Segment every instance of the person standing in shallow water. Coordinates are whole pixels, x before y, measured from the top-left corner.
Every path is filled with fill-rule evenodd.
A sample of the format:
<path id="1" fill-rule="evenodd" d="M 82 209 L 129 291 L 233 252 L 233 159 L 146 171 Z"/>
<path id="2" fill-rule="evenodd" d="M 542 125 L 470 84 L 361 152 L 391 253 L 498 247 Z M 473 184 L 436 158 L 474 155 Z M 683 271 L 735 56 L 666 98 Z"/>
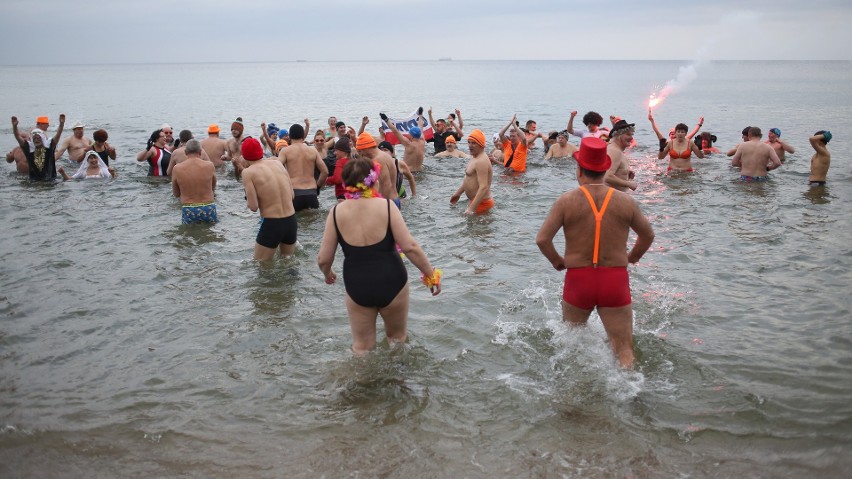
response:
<path id="1" fill-rule="evenodd" d="M 378 315 L 382 316 L 388 342 L 393 346 L 405 343 L 407 336 L 407 319 L 409 307 L 409 289 L 406 269 L 395 246 L 395 242 L 409 260 L 423 273 L 422 280 L 435 296 L 441 292 L 441 272 L 431 266 L 424 252 L 410 233 L 398 208 L 389 199 L 381 197 L 375 189 L 379 182 L 379 164 L 365 159 L 355 159 L 346 163 L 342 173 L 347 199 L 333 207 L 328 215 L 317 261 L 327 284 L 335 284 L 337 276 L 332 267 L 338 243 L 344 251 L 343 277 L 346 293 L 346 303 L 352 334 L 352 351 L 358 356 L 376 348 L 376 322 Z"/>
<path id="2" fill-rule="evenodd" d="M 245 195 L 248 208 L 252 211 L 259 211 L 261 216 L 261 225 L 257 235 L 254 251 L 254 259 L 264 261 L 273 260 L 277 249 L 282 257 L 292 255 L 296 249 L 298 228 L 293 201 L 294 196 L 289 174 L 283 164 L 277 159 L 265 159 L 263 148 L 257 139 L 247 138 L 241 145 L 241 158 L 244 158 L 248 165 L 244 170 L 241 178 L 245 188 Z"/>
<path id="3" fill-rule="evenodd" d="M 55 159 L 56 149 L 64 127 L 65 119 L 65 114 L 60 114 L 59 126 L 56 133 L 49 143 L 46 135 L 44 131 L 38 128 L 34 129 L 29 140 L 24 140 L 19 133 L 18 128 L 18 119 L 14 115 L 11 119 L 13 134 L 27 159 L 29 171 L 29 178 L 32 180 L 53 180 L 57 178 L 57 173 Z"/>
<path id="4" fill-rule="evenodd" d="M 820 130 L 808 139 L 815 152 L 811 160 L 811 167 L 809 181 L 809 186 L 825 186 L 826 182 L 827 174 L 830 165 L 831 155 L 827 147 L 828 142 L 832 139 L 832 134 L 828 131 Z"/>
<path id="5" fill-rule="evenodd" d="M 768 171 L 778 168 L 782 165 L 780 160 L 774 149 L 765 143 L 761 143 L 762 131 L 757 127 L 750 127 L 748 131 L 748 141 L 738 146 L 731 162 L 732 166 L 741 168 L 740 180 L 746 182 L 764 181 L 768 180 Z"/>
<path id="6" fill-rule="evenodd" d="M 172 171 L 172 189 L 174 196 L 179 197 L 182 204 L 182 224 L 205 223 L 216 223 L 218 219 L 214 193 L 217 182 L 215 167 L 209 160 L 202 159 L 203 150 L 199 141 L 191 138 L 182 147 L 186 158 L 179 164 L 175 165 Z"/>
<path id="7" fill-rule="evenodd" d="M 652 227 L 631 196 L 606 185 L 604 177 L 611 164 L 605 141 L 597 138 L 587 137 L 582 140 L 580 150 L 574 154 L 578 164 L 576 171 L 579 188 L 562 194 L 553 205 L 537 235 L 536 242 L 540 250 L 557 271 L 566 271 L 563 292 L 562 312 L 563 320 L 574 326 L 585 326 L 592 311 L 597 309 L 612 348 L 620 365 L 625 368 L 631 367 L 634 361 L 632 326 L 632 302 L 627 265 L 638 262 L 654 241 L 654 233 Z M 559 229 L 563 230 L 565 241 L 565 255 L 559 255 L 552 241 Z M 628 254 L 626 247 L 629 232 L 632 228 L 638 238 Z"/>
<path id="8" fill-rule="evenodd" d="M 464 215 L 483 214 L 495 206 L 490 190 L 493 172 L 490 160 L 485 152 L 485 137 L 483 132 L 477 129 L 468 136 L 468 142 L 471 158 L 465 168 L 462 184 L 450 199 L 450 203 L 455 205 L 463 193 L 467 196 L 469 202 Z"/>
<path id="9" fill-rule="evenodd" d="M 770 128 L 768 135 L 768 140 L 765 142 L 770 145 L 775 151 L 782 163 L 785 161 L 785 153 L 795 153 L 795 148 L 781 140 L 781 131 L 777 128 Z"/>

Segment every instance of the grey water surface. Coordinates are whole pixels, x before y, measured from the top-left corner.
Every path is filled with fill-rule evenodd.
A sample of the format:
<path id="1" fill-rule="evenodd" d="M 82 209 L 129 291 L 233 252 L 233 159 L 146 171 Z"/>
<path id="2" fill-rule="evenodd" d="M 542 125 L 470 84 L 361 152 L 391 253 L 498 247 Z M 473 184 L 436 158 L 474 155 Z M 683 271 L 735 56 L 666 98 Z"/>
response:
<path id="1" fill-rule="evenodd" d="M 647 97 L 677 75 L 686 62 L 453 62 L 227 64 L 0 67 L 0 146 L 4 153 L 14 146 L 8 117 L 16 114 L 25 126 L 48 114 L 55 128 L 59 113 L 107 131 L 118 152 L 116 180 L 32 184 L 6 165 L 0 183 L 0 477 L 848 477 L 852 471 L 852 333 L 850 306 L 852 252 L 850 144 L 852 65 L 848 62 L 716 62 L 699 69 L 696 79 L 654 112 L 661 129 L 705 118 L 704 129 L 717 135 L 722 151 L 738 144 L 743 126 L 777 127 L 796 150 L 766 184 L 742 184 L 724 154 L 694 161 L 696 173 L 669 178 L 647 118 Z M 333 192 L 323 191 L 320 210 L 299 215 L 300 247 L 295 257 L 262 265 L 250 260 L 259 217 L 246 208 L 243 189 L 228 169 L 220 172 L 217 200 L 220 222 L 213 227 L 181 226 L 180 207 L 167 181 L 147 178 L 134 156 L 161 122 L 204 136 L 208 123 L 219 123 L 225 137 L 234 118 L 243 116 L 249 134 L 257 135 L 261 121 L 286 126 L 309 117 L 313 131 L 333 115 L 357 128 L 365 114 L 376 131 L 379 112 L 404 117 L 419 106 L 433 107 L 436 118 L 461 108 L 467 132 L 480 127 L 490 138 L 517 112 L 519 120 L 535 119 L 541 131 L 564 129 L 571 110 L 616 114 L 636 124 L 637 146 L 628 152 L 640 186 L 633 194 L 656 229 L 656 242 L 640 264 L 630 267 L 638 366 L 629 372 L 617 369 L 596 315 L 586 329 L 568 329 L 560 320 L 561 277 L 540 254 L 533 239 L 555 198 L 576 185 L 573 160 L 544 161 L 542 148 L 531 151 L 526 174 L 509 176 L 496 167 L 492 191 L 497 205 L 489 214 L 469 219 L 447 202 L 462 179 L 464 160 L 427 158 L 414 198 L 403 200 L 403 217 L 434 265 L 444 270 L 443 293 L 431 298 L 411 263 L 410 342 L 404 350 L 389 351 L 385 343 L 365 358 L 352 358 L 342 283 L 327 286 L 314 261 Z M 811 149 L 806 138 L 820 128 L 833 130 L 832 163 L 825 188 L 807 187 Z"/>

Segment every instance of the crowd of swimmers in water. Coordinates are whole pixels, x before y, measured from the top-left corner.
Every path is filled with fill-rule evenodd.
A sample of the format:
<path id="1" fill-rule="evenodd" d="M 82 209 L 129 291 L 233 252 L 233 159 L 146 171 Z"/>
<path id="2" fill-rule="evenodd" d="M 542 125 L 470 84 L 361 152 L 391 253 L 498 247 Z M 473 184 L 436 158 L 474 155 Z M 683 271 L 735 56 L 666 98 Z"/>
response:
<path id="1" fill-rule="evenodd" d="M 542 134 L 531 119 L 522 128 L 514 114 L 488 143 L 485 133 L 476 128 L 467 135 L 460 110 L 434 121 L 431 106 L 426 112 L 420 107 L 412 124 L 400 124 L 382 113 L 377 139 L 366 130 L 370 120 L 363 116 L 358 131 L 333 117 L 311 136 L 309 118 L 286 129 L 272 123 L 259 125 L 257 137 L 247 134 L 241 117 L 230 123 L 231 138 L 221 139 L 219 125 L 209 124 L 206 138 L 198 141 L 189 130 L 182 130 L 177 139 L 168 123 L 153 131 L 135 160 L 148 165 L 148 177 L 170 177 L 173 194 L 180 199 L 183 224 L 211 224 L 218 221 L 215 199 L 217 175 L 228 162 L 243 185 L 248 208 L 260 213 L 261 221 L 254 248 L 254 258 L 263 261 L 292 254 L 297 246 L 297 211 L 319 208 L 319 194 L 325 186 L 333 187 L 336 203 L 329 211 L 317 261 L 327 283 L 337 282 L 333 264 L 338 244 L 344 252 L 343 278 L 355 354 L 365 353 L 376 346 L 376 318 L 381 314 L 389 344 L 396 345 L 406 341 L 409 294 L 403 256 L 422 272 L 421 280 L 435 296 L 441 292 L 442 270 L 433 267 L 403 221 L 400 198 L 418 194 L 414 174 L 423 170 L 427 142 L 433 143 L 435 158 L 453 157 L 467 159 L 458 190 L 449 199 L 454 206 L 465 195 L 465 215 L 483 215 L 496 206 L 490 191 L 494 166 L 516 173 L 525 172 L 528 153 L 541 139 L 545 160 L 573 159 L 580 187 L 557 198 L 537 237 L 538 246 L 557 271 L 566 271 L 563 293 L 563 319 L 573 325 L 584 324 L 596 308 L 620 365 L 629 368 L 633 364 L 632 309 L 626 265 L 638 262 L 654 240 L 653 229 L 627 190 L 638 188 L 626 151 L 634 145 L 635 124 L 613 115 L 607 128 L 601 115 L 591 110 L 582 117 L 583 128 L 573 126 L 577 112 L 572 110 L 566 129 Z M 12 130 L 18 146 L 7 154 L 7 162 L 16 164 L 17 172 L 37 181 L 114 178 L 116 154 L 105 130 L 98 129 L 87 139 L 83 123 L 74 123 L 71 136 L 61 140 L 66 121 L 63 113 L 53 137 L 48 138 L 49 117 L 38 117 L 32 131 L 20 132 L 17 117 L 12 117 Z M 781 130 L 772 127 L 765 143 L 759 127 L 745 127 L 741 143 L 726 152 L 744 182 L 764 182 L 794 148 L 781 139 Z M 701 131 L 703 118 L 691 129 L 681 122 L 663 136 L 650 110 L 647 116 L 659 141 L 658 159 L 668 158 L 667 174 L 686 175 L 694 171 L 691 158 L 718 153 L 715 134 Z M 830 161 L 831 132 L 820 130 L 808 139 L 813 149 L 809 185 L 824 188 Z M 551 241 L 560 228 L 567 239 L 563 254 L 559 254 Z M 66 151 L 75 172 L 70 175 L 56 163 Z M 638 235 L 630 252 L 626 248 L 629 229 Z M 395 143 L 403 146 L 402 158 L 396 158 Z M 571 135 L 581 139 L 579 147 L 567 141 Z M 457 146 L 466 140 L 467 153 Z"/>

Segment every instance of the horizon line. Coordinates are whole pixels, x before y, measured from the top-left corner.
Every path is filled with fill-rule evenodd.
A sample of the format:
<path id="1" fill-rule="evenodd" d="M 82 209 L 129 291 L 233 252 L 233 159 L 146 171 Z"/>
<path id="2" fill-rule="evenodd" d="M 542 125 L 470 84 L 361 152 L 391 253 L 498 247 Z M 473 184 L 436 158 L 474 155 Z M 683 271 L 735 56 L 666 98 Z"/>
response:
<path id="1" fill-rule="evenodd" d="M 194 65 L 217 64 L 277 64 L 300 63 L 432 63 L 473 62 L 695 62 L 699 60 L 693 59 L 471 59 L 437 58 L 425 60 L 307 60 L 300 59 L 296 60 L 261 61 L 205 61 L 189 62 L 185 61 L 165 62 L 128 62 L 106 63 L 49 63 L 27 64 L 0 64 L 0 67 L 45 67 L 68 66 L 121 66 L 144 65 L 170 65 L 189 64 Z M 852 60 L 844 59 L 825 59 L 821 60 L 813 59 L 715 59 L 711 60 L 700 60 L 709 62 L 754 62 L 758 63 L 779 62 L 852 62 Z"/>

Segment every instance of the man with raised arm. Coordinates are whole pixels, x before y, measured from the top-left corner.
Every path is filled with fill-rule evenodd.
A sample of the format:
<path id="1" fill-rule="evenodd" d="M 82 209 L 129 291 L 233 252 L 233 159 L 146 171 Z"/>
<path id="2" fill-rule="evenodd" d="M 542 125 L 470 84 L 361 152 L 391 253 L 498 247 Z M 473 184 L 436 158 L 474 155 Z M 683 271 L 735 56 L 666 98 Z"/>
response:
<path id="1" fill-rule="evenodd" d="M 499 133 L 499 137 L 503 148 L 503 166 L 517 172 L 524 172 L 526 169 L 526 163 L 528 152 L 528 144 L 525 134 L 519 127 L 516 121 L 516 113 L 507 125 L 503 127 Z"/>
<path id="2" fill-rule="evenodd" d="M 574 155 L 578 165 L 576 171 L 579 188 L 564 193 L 555 201 L 536 238 L 539 249 L 557 271 L 566 271 L 563 289 L 562 319 L 573 326 L 585 326 L 592 311 L 596 309 L 609 339 L 609 343 L 621 367 L 630 368 L 634 361 L 632 328 L 632 302 L 627 265 L 638 262 L 651 245 L 654 238 L 653 229 L 636 202 L 627 194 L 616 190 L 605 183 L 604 176 L 611 165 L 605 142 L 599 138 L 587 137 L 582 140 L 580 148 Z M 552 239 L 562 228 L 565 240 L 564 256 L 558 253 Z M 626 246 L 631 228 L 637 234 L 636 241 L 628 254 Z"/>
<path id="3" fill-rule="evenodd" d="M 570 134 L 583 138 L 590 136 L 598 138 L 602 136 L 606 136 L 610 133 L 606 128 L 602 128 L 603 117 L 598 113 L 594 111 L 590 111 L 585 114 L 583 118 L 583 122 L 587 129 L 574 129 L 573 125 L 574 119 L 578 113 L 577 111 L 572 111 L 567 126 L 566 131 Z"/>
<path id="4" fill-rule="evenodd" d="M 770 145 L 775 151 L 781 162 L 785 161 L 785 153 L 795 153 L 795 148 L 780 139 L 781 131 L 777 128 L 770 128 L 768 135 L 768 140 L 765 142 Z"/>
<path id="5" fill-rule="evenodd" d="M 828 131 L 820 130 L 808 139 L 815 152 L 811 160 L 810 176 L 808 181 L 810 186 L 825 186 L 826 182 L 827 172 L 830 165 L 831 155 L 827 147 L 828 142 L 832 139 L 832 134 Z"/>
<path id="6" fill-rule="evenodd" d="M 84 136 L 84 126 L 81 122 L 77 122 L 72 129 L 73 135 L 62 141 L 56 151 L 56 158 L 59 159 L 67 151 L 70 160 L 80 164 L 83 160 L 86 152 L 91 149 L 92 144 L 92 140 Z"/>
<path id="7" fill-rule="evenodd" d="M 12 128 L 14 136 L 26 157 L 29 170 L 29 178 L 32 180 L 54 180 L 57 178 L 56 161 L 56 149 L 64 127 L 65 119 L 65 115 L 61 114 L 57 131 L 54 136 L 49 142 L 44 131 L 38 128 L 32 130 L 30 139 L 26 140 L 21 136 L 18 130 L 18 120 L 16 116 L 11 117 Z"/>
<path id="8" fill-rule="evenodd" d="M 461 130 L 461 126 L 452 125 L 455 130 L 448 130 L 446 120 L 440 119 L 434 122 L 432 115 L 432 107 L 429 107 L 427 112 L 430 125 L 432 126 L 433 132 L 433 137 L 429 141 L 433 142 L 434 148 L 434 153 L 439 153 L 446 150 L 445 139 L 450 135 L 454 136 L 457 141 L 462 139 L 463 133 Z M 461 123 L 461 113 L 457 108 L 456 112 Z"/>
<path id="9" fill-rule="evenodd" d="M 426 142 L 422 137 L 423 118 L 422 115 L 423 110 L 421 106 L 418 110 L 417 126 L 409 129 L 410 138 L 400 133 L 393 121 L 390 120 L 386 114 L 380 113 L 381 119 L 385 122 L 404 148 L 403 160 L 411 171 L 422 171 L 424 159 Z"/>
<path id="10" fill-rule="evenodd" d="M 471 156 L 465 169 L 463 181 L 460 187 L 450 199 L 450 203 L 455 205 L 463 192 L 469 198 L 469 202 L 464 215 L 483 214 L 495 206 L 490 190 L 493 172 L 490 159 L 485 152 L 486 139 L 484 133 L 477 128 L 468 137 L 468 144 Z"/>

